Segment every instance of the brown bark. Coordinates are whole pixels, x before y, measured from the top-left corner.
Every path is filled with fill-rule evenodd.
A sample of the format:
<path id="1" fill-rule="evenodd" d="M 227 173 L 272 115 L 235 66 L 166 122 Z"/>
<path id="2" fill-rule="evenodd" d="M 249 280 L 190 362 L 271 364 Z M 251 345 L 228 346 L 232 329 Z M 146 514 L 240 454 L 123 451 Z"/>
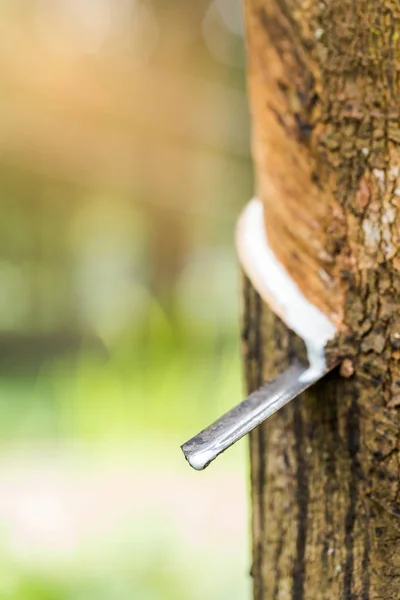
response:
<path id="1" fill-rule="evenodd" d="M 253 146 L 258 192 L 265 206 L 266 226 L 271 246 L 305 295 L 339 324 L 341 333 L 335 343 L 347 359 L 341 371 L 348 379 L 335 372 L 258 429 L 251 437 L 254 555 L 253 574 L 256 600 L 400 599 L 400 210 L 400 94 L 400 7 L 397 0 L 245 0 L 248 39 L 250 95 L 253 118 Z M 298 341 L 269 310 L 246 281 L 243 338 L 248 388 L 252 389 L 281 370 L 298 347 Z"/>

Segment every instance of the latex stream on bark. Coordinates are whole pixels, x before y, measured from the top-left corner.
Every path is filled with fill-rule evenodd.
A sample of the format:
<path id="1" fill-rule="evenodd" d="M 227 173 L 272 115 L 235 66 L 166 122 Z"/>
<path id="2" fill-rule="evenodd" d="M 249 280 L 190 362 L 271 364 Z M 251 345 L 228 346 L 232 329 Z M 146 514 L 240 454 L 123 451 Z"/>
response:
<path id="1" fill-rule="evenodd" d="M 276 257 L 269 244 L 265 227 L 264 210 L 262 202 L 255 197 L 247 204 L 238 221 L 236 236 L 236 243 L 239 259 L 244 270 L 254 287 L 263 299 L 271 308 L 285 323 L 291 329 L 303 340 L 306 347 L 309 364 L 309 369 L 304 375 L 304 380 L 317 381 L 326 370 L 325 349 L 327 342 L 333 338 L 337 331 L 336 327 L 324 313 L 307 299 Z"/>

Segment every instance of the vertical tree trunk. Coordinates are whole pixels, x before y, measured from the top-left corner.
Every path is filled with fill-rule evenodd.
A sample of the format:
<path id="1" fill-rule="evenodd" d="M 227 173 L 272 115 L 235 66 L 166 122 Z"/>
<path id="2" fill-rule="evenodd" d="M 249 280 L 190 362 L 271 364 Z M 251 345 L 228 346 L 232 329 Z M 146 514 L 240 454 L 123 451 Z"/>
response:
<path id="1" fill-rule="evenodd" d="M 369 600 L 398 600 L 400 596 L 400 128 L 400 6 L 398 0 L 245 0 L 248 42 L 250 95 L 253 121 L 253 148 L 259 196 L 264 204 L 267 231 L 272 249 L 305 295 L 337 324 L 340 334 L 335 342 L 347 359 L 341 374 L 334 372 L 251 434 L 254 599 L 259 600 Z M 249 391 L 282 370 L 297 350 L 298 340 L 269 310 L 246 279 L 244 287 L 244 358 Z"/>

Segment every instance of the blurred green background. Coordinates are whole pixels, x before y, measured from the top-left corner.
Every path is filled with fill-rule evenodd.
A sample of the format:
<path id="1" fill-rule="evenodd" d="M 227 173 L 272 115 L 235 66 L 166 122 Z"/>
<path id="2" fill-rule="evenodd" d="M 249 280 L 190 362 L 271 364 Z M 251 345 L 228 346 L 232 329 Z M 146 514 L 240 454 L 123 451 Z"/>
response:
<path id="1" fill-rule="evenodd" d="M 247 445 L 242 442 L 201 474 L 190 470 L 178 446 L 242 398 L 239 332 L 240 280 L 233 243 L 236 216 L 252 192 L 241 0 L 3 0 L 0 5 L 0 258 L 0 600 L 170 600 L 242 600 L 250 597 L 250 571 Z"/>

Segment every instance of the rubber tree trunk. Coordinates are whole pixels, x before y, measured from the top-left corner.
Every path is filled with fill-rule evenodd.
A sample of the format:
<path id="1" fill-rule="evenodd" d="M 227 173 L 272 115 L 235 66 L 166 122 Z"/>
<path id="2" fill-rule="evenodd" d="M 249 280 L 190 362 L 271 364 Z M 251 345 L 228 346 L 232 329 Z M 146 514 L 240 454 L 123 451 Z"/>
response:
<path id="1" fill-rule="evenodd" d="M 400 110 L 400 6 L 398 0 L 245 0 L 249 65 L 249 82 L 253 127 L 253 148 L 258 194 L 264 203 L 267 233 L 273 250 L 309 300 L 318 305 L 338 326 L 340 334 L 335 342 L 345 360 L 338 369 L 251 434 L 251 467 L 253 518 L 253 559 L 254 597 L 258 600 L 369 600 L 398 600 L 400 596 Z M 275 317 L 246 280 L 244 287 L 244 360 L 249 391 L 283 370 L 300 345 L 298 339 Z"/>

